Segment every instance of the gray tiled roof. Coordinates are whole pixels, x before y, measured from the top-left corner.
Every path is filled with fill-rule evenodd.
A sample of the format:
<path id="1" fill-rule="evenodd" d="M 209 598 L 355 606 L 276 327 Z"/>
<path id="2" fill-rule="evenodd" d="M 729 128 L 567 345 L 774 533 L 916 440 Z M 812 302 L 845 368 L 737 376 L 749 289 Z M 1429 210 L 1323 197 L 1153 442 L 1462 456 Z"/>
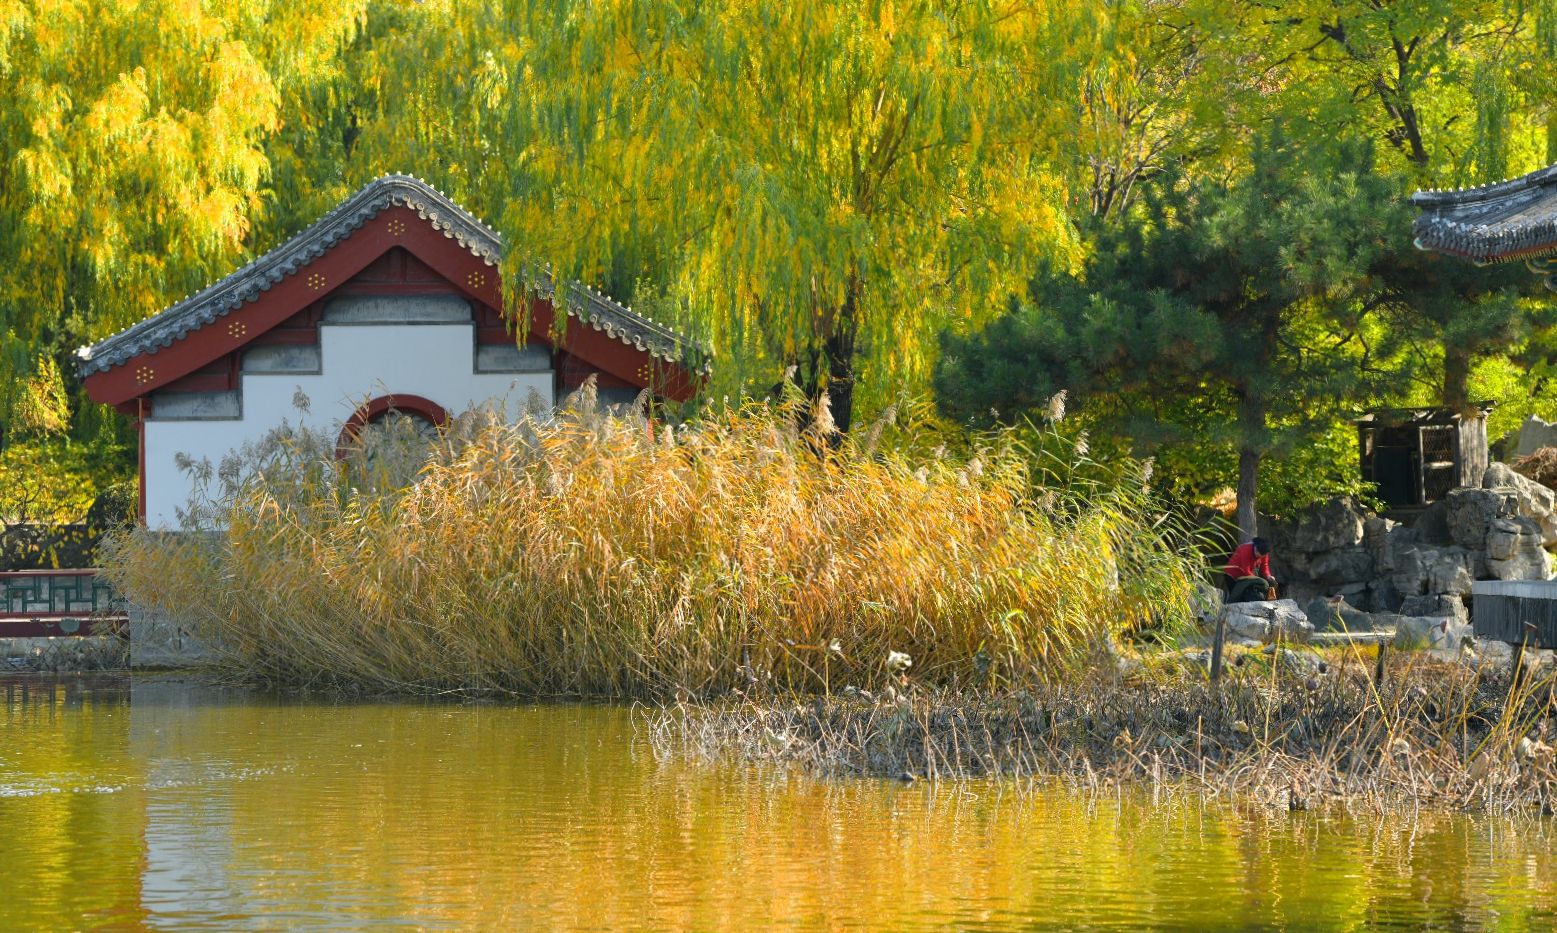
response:
<path id="1" fill-rule="evenodd" d="M 140 354 L 161 349 L 255 300 L 286 277 L 295 274 L 390 206 L 407 206 L 487 264 L 496 265 L 504 254 L 501 236 L 424 181 L 406 175 L 387 175 L 374 180 L 298 235 L 217 282 L 150 317 L 94 345 L 77 350 L 79 373 L 84 377 L 119 365 Z M 659 358 L 698 371 L 707 370 L 708 351 L 675 331 L 575 282 L 565 289 L 565 300 L 554 303 L 565 307 L 570 318 Z M 545 297 L 556 298 L 549 276 L 542 276 L 539 290 Z"/>
<path id="2" fill-rule="evenodd" d="M 1411 201 L 1422 210 L 1414 225 L 1414 238 L 1419 247 L 1467 258 L 1480 263 L 1532 257 L 1557 252 L 1557 165 L 1514 179 L 1464 190 L 1418 191 Z"/>

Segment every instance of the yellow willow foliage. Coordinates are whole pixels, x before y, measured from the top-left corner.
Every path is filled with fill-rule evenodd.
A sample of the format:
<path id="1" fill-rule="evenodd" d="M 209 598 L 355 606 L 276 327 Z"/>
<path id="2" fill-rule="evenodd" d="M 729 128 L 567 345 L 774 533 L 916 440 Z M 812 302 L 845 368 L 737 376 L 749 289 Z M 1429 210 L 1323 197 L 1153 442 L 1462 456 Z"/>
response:
<path id="1" fill-rule="evenodd" d="M 265 141 L 283 125 L 282 93 L 332 68 L 341 42 L 356 28 L 363 2 L 237 0 L 215 4 L 162 0 L 107 2 L 93 0 L 0 0 L 0 256 L 0 320 L 24 345 L 55 353 L 63 340 L 92 341 L 135 321 L 230 270 L 242 257 L 269 170 Z"/>
<path id="2" fill-rule="evenodd" d="M 468 182 L 513 244 L 506 276 L 513 285 L 545 264 L 556 274 L 589 282 L 647 283 L 657 312 L 712 340 L 722 373 L 759 374 L 770 385 L 787 362 L 803 360 L 831 340 L 869 349 L 871 389 L 878 401 L 926 375 L 939 329 L 972 326 L 1003 307 L 1041 259 L 1070 260 L 1077 249 L 1057 161 L 1074 131 L 1079 60 L 1095 53 L 1096 4 L 981 1 L 966 3 L 824 0 L 817 2 L 618 0 L 584 4 L 555 0 L 507 0 L 458 16 L 428 41 L 448 83 L 408 89 L 396 98 L 417 127 L 428 114 L 469 114 L 471 123 L 449 133 L 448 146 L 486 169 Z"/>
<path id="3" fill-rule="evenodd" d="M 273 440 L 243 468 L 251 472 L 221 516 L 228 530 L 161 535 L 138 529 L 110 543 L 105 566 L 120 591 L 137 603 L 167 611 L 224 649 L 228 663 L 258 680 L 396 691 L 454 690 L 540 695 L 653 696 L 768 687 L 817 690 L 886 683 L 892 651 L 911 657 L 910 677 L 932 683 L 1011 684 L 1067 674 L 1126 629 L 1183 619 L 1198 569 L 1192 554 L 1175 552 L 1141 505 L 1123 492 L 1060 508 L 1027 497 L 1028 466 L 1016 452 L 965 462 L 918 462 L 794 431 L 795 411 L 757 407 L 714 414 L 679 430 L 580 407 L 547 420 L 511 424 L 469 415 L 458 420 L 412 486 L 363 484 L 385 468 L 381 452 L 335 464 L 329 437 Z"/>
<path id="4" fill-rule="evenodd" d="M 10 422 L 14 431 L 25 435 L 44 436 L 64 433 L 68 427 L 70 413 L 68 401 L 59 369 L 52 357 L 42 356 L 34 365 L 32 377 L 23 385 L 10 413 Z"/>

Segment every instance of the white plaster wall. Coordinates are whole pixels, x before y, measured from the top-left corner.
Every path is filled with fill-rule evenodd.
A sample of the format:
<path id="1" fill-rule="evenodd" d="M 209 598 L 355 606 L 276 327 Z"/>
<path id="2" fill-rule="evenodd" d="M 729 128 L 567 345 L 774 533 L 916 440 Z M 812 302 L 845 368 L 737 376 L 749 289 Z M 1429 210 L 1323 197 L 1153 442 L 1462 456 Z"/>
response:
<path id="1" fill-rule="evenodd" d="M 251 373 L 241 375 L 241 418 L 218 420 L 159 420 L 154 415 L 145 422 L 146 522 L 153 529 L 177 529 L 177 509 L 187 504 L 193 491 L 191 479 L 174 463 L 179 452 L 218 465 L 223 457 L 244 443 L 258 440 L 284 420 L 326 430 L 333 437 L 362 402 L 387 394 L 414 394 L 435 401 L 452 415 L 488 401 L 501 401 L 510 417 L 518 418 L 534 389 L 546 406 L 554 405 L 552 372 L 518 373 L 476 373 L 474 324 L 320 325 L 322 373 L 316 375 Z M 298 388 L 310 399 L 310 412 L 302 415 L 292 404 Z"/>

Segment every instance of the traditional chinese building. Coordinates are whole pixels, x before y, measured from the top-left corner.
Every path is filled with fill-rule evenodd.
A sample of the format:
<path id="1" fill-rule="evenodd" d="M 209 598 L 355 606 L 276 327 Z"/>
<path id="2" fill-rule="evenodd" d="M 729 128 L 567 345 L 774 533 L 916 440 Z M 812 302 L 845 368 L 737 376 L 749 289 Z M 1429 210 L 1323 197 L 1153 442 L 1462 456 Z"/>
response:
<path id="1" fill-rule="evenodd" d="M 284 421 L 338 433 L 342 439 L 391 412 L 439 426 L 449 415 L 482 404 L 497 404 L 515 418 L 536 398 L 549 407 L 594 375 L 603 402 L 628 402 L 644 390 L 664 400 L 686 400 L 704 376 L 706 355 L 677 333 L 579 285 L 544 287 L 521 308 L 507 308 L 499 268 L 505 245 L 496 233 L 423 181 L 395 174 L 373 181 L 300 234 L 205 289 L 77 354 L 88 395 L 135 418 L 140 440 L 141 513 L 150 528 L 171 528 L 193 490 L 191 477 L 177 465 L 181 455 L 217 463 L 233 449 L 261 438 Z M 305 412 L 293 405 L 299 392 L 310 400 Z M 528 328 L 513 327 L 523 314 Z"/>

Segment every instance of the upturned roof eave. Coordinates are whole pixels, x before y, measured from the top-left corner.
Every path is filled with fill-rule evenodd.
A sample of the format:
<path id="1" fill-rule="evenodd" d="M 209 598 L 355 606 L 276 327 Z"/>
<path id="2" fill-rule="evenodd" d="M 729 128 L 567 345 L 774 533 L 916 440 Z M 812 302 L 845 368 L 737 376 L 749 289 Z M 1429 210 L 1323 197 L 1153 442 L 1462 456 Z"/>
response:
<path id="1" fill-rule="evenodd" d="M 1425 209 L 1478 204 L 1511 196 L 1535 188 L 1557 184 L 1557 164 L 1517 177 L 1463 189 L 1423 189 L 1417 191 L 1410 196 L 1411 203 Z"/>
<path id="2" fill-rule="evenodd" d="M 1486 264 L 1534 259 L 1557 253 L 1557 164 L 1511 179 L 1467 189 L 1418 191 L 1411 196 L 1412 203 L 1422 210 L 1413 226 L 1414 244 L 1421 248 Z"/>
<path id="3" fill-rule="evenodd" d="M 1435 252 L 1467 260 L 1480 266 L 1540 259 L 1557 254 L 1557 230 L 1546 232 L 1544 236 L 1525 236 L 1520 243 L 1506 246 L 1496 243 L 1492 236 L 1484 240 L 1471 235 L 1455 235 L 1432 229 L 1424 229 L 1420 223 L 1413 239 L 1413 245 L 1420 250 Z"/>

